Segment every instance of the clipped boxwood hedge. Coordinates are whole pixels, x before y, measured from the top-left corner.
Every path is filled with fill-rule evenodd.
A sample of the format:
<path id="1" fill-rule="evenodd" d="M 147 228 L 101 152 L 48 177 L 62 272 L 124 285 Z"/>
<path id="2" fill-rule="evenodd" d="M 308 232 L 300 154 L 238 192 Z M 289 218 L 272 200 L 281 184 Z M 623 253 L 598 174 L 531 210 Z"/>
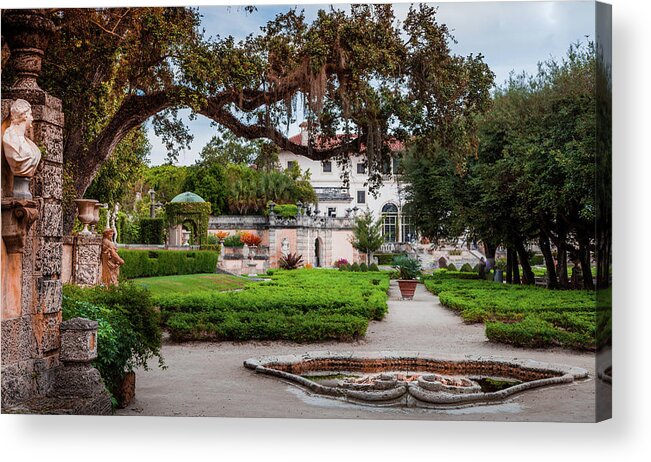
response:
<path id="1" fill-rule="evenodd" d="M 165 231 L 166 223 L 163 218 L 140 218 L 140 230 L 139 228 L 140 237 L 139 241 L 143 244 L 157 245 L 161 245 L 165 243 Z"/>
<path id="2" fill-rule="evenodd" d="M 381 320 L 387 312 L 389 280 L 385 273 L 351 273 L 334 270 L 301 269 L 292 271 L 278 270 L 273 272 L 271 281 L 247 286 L 242 290 L 234 293 L 206 292 L 173 295 L 167 294 L 154 298 L 161 311 L 162 321 L 175 341 L 199 340 L 284 340 L 298 342 L 310 342 L 330 340 L 349 341 L 359 339 L 365 335 L 369 320 Z"/>
<path id="3" fill-rule="evenodd" d="M 219 251 L 183 251 L 161 250 L 154 251 L 144 250 L 133 250 L 121 249 L 117 252 L 125 262 L 120 271 L 121 277 L 129 279 L 134 278 L 204 273 L 215 273 L 219 255 Z"/>
<path id="4" fill-rule="evenodd" d="M 378 261 L 378 265 L 392 265 L 394 258 L 400 256 L 404 256 L 407 254 L 401 253 L 376 253 L 375 252 L 374 257 L 376 257 Z"/>

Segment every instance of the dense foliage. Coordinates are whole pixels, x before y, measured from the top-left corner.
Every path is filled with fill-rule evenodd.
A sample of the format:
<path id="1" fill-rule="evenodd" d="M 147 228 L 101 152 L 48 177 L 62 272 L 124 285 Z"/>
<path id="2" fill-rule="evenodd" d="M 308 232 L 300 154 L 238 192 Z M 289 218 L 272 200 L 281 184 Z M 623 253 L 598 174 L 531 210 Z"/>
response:
<path id="1" fill-rule="evenodd" d="M 141 218 L 139 221 L 139 243 L 151 245 L 161 245 L 165 243 L 166 220 L 162 218 Z"/>
<path id="2" fill-rule="evenodd" d="M 127 279 L 135 278 L 161 276 L 203 273 L 215 273 L 219 255 L 219 251 L 185 251 L 163 250 L 150 251 L 146 250 L 131 250 L 121 249 L 117 252 L 125 262 L 121 269 L 120 276 Z"/>
<path id="3" fill-rule="evenodd" d="M 482 322 L 486 324 L 486 334 L 489 340 L 531 348 L 560 346 L 581 349 L 595 349 L 596 309 L 596 293 L 592 291 L 554 291 L 544 288 L 525 286 L 516 286 L 477 279 L 474 273 L 456 273 L 443 270 L 435 272 L 433 276 L 425 280 L 426 287 L 439 297 L 442 304 L 460 313 L 465 322 L 475 323 Z"/>
<path id="4" fill-rule="evenodd" d="M 380 273 L 343 273 L 331 270 L 302 270 L 293 271 L 274 271 L 270 282 L 249 286 L 236 293 L 200 292 L 184 295 L 164 295 L 156 298 L 156 303 L 160 306 L 165 326 L 175 340 L 288 340 L 298 342 L 312 342 L 328 340 L 350 341 L 364 336 L 369 319 L 382 319 L 387 310 L 388 277 Z"/>
<path id="5" fill-rule="evenodd" d="M 186 107 L 213 120 L 236 135 L 249 139 L 267 138 L 282 148 L 289 148 L 316 160 L 338 158 L 347 166 L 347 156 L 365 146 L 371 188 L 381 181 L 382 166 L 391 154 L 384 141 L 425 132 L 448 148 L 458 160 L 471 155 L 476 147 L 475 114 L 482 111 L 488 102 L 492 76 L 481 55 L 465 57 L 453 55 L 447 44 L 453 39 L 446 26 L 436 22 L 436 8 L 424 4 L 411 7 L 403 23 L 397 22 L 391 5 L 352 5 L 345 11 L 336 7 L 319 11 L 312 23 L 307 22 L 304 15 L 293 8 L 269 21 L 259 35 L 252 34 L 237 44 L 232 37 L 205 37 L 200 30 L 200 15 L 195 8 L 137 8 L 53 9 L 41 11 L 57 26 L 45 55 L 40 83 L 44 89 L 63 101 L 66 120 L 64 158 L 72 173 L 77 196 L 81 196 L 123 139 L 153 116 L 154 129 L 164 136 L 171 159 L 192 139 L 177 118 L 179 108 Z M 294 120 L 299 103 L 304 107 L 310 134 L 308 147 L 292 141 L 281 130 Z M 319 135 L 331 136 L 341 128 L 348 134 L 339 145 L 318 146 Z M 11 60 L 3 69 L 2 85 L 13 83 Z M 245 9 L 255 15 L 255 8 Z"/>
<path id="6" fill-rule="evenodd" d="M 118 286 L 86 288 L 75 286 L 64 286 L 62 311 L 64 320 L 76 317 L 82 317 L 98 321 L 98 358 L 93 364 L 98 368 L 108 390 L 116 397 L 124 374 L 138 367 L 147 368 L 147 361 L 152 358 L 158 358 L 159 366 L 164 366 L 160 350 L 161 344 L 160 315 L 154 308 L 150 293 L 145 289 L 132 284 L 122 284 Z"/>
<path id="7" fill-rule="evenodd" d="M 568 259 L 581 268 L 583 286 L 593 288 L 590 260 L 595 236 L 595 170 L 596 114 L 595 107 L 596 57 L 592 44 L 572 46 L 562 61 L 549 60 L 542 63 L 536 76 L 516 75 L 496 91 L 491 110 L 479 118 L 479 142 L 477 158 L 469 158 L 461 170 L 445 147 L 427 138 L 417 138 L 404 163 L 408 208 L 421 232 L 432 239 L 456 237 L 466 233 L 469 239 L 483 242 L 489 260 L 493 260 L 497 244 L 506 247 L 508 255 L 505 267 L 507 281 L 520 283 L 520 264 L 524 283 L 533 284 L 534 278 L 525 244 L 533 240 L 541 248 L 546 265 L 549 288 L 570 287 L 567 264 Z"/>

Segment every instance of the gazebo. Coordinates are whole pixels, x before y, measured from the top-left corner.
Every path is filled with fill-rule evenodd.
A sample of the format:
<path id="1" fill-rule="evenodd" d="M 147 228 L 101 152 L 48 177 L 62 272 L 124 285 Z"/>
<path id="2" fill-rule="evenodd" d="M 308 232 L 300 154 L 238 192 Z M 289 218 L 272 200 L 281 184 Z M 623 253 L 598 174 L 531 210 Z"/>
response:
<path id="1" fill-rule="evenodd" d="M 166 214 L 169 226 L 168 241 L 168 246 L 197 245 L 205 244 L 207 240 L 208 222 L 211 210 L 211 205 L 198 195 L 191 192 L 184 192 L 173 198 L 166 206 Z M 189 233 L 188 239 L 184 239 L 184 227 Z"/>

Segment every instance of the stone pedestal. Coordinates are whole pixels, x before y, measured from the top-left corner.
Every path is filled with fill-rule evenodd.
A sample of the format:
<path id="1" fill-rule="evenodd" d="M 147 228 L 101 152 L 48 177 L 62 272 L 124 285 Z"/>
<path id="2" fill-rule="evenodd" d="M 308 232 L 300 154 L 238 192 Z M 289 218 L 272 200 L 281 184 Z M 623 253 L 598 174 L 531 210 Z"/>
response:
<path id="1" fill-rule="evenodd" d="M 73 273 L 72 282 L 78 285 L 85 286 L 92 286 L 101 284 L 101 263 L 102 237 L 98 235 L 79 235 L 73 237 Z"/>

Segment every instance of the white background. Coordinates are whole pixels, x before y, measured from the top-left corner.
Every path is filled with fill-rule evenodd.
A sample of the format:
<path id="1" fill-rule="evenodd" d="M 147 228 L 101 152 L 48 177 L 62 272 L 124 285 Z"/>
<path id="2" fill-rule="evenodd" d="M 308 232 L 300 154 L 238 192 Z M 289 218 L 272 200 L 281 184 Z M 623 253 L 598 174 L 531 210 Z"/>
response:
<path id="1" fill-rule="evenodd" d="M 651 260 L 649 256 L 649 135 L 651 131 L 649 87 L 650 78 L 649 51 L 651 37 L 647 3 L 633 0 L 613 0 L 614 79 L 614 261 L 615 285 L 614 296 L 615 378 L 613 419 L 600 424 L 370 421 L 210 418 L 94 417 L 40 416 L 0 416 L 0 449 L 4 460 L 72 461 L 171 460 L 175 461 L 206 460 L 340 460 L 344 461 L 403 460 L 489 461 L 528 460 L 648 460 L 650 449 L 649 416 L 650 368 L 648 340 L 651 336 L 650 312 Z M 142 5 L 143 1 L 113 2 L 84 2 L 84 6 L 103 5 Z M 61 2 L 39 2 L 29 1 L 10 6 L 50 6 Z M 174 5 L 181 2 L 158 0 L 156 4 Z"/>

